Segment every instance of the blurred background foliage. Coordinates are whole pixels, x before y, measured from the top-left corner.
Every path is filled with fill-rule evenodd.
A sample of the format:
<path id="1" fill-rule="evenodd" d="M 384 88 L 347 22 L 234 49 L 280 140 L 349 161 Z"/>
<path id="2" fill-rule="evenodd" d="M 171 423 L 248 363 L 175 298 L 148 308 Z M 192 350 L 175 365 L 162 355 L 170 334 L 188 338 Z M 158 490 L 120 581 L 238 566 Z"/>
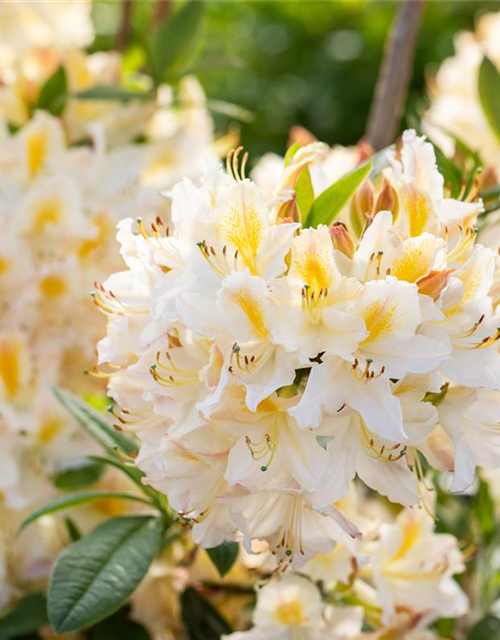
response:
<path id="1" fill-rule="evenodd" d="M 329 144 L 353 144 L 363 136 L 386 37 L 397 11 L 398 3 L 373 0 L 297 1 L 277 0 L 206 2 L 206 21 L 203 48 L 192 68 L 202 82 L 209 97 L 240 105 L 254 115 L 241 123 L 241 140 L 254 159 L 267 151 L 283 152 L 291 125 L 300 124 Z M 476 19 L 485 12 L 500 10 L 500 2 L 478 0 L 429 1 L 426 5 L 416 51 L 414 72 L 403 126 L 412 126 L 425 104 L 425 82 L 442 60 L 452 54 L 454 34 L 463 30 L 473 29 Z M 131 31 L 128 38 L 129 57 L 140 56 L 145 43 L 138 34 L 148 34 L 162 12 L 176 11 L 181 2 L 136 1 L 132 5 Z M 98 35 L 92 50 L 106 50 L 114 47 L 122 13 L 122 2 L 94 0 L 94 19 Z M 214 114 L 219 130 L 227 129 L 230 119 L 227 115 Z"/>

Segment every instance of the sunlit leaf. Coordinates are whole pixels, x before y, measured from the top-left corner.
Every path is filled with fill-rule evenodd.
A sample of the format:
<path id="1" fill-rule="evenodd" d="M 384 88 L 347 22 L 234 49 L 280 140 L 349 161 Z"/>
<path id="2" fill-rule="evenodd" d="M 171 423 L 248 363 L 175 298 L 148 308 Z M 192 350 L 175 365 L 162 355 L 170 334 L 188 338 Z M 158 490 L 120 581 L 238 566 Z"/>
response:
<path id="1" fill-rule="evenodd" d="M 321 224 L 330 225 L 340 212 L 368 175 L 372 167 L 371 161 L 361 165 L 337 181 L 316 198 L 307 217 L 303 222 L 303 227 L 316 227 Z"/>
<path id="2" fill-rule="evenodd" d="M 284 162 L 286 168 L 290 165 L 292 159 L 296 152 L 300 149 L 302 145 L 299 141 L 297 141 L 294 143 L 288 148 L 284 158 Z"/>
<path id="3" fill-rule="evenodd" d="M 314 192 L 309 169 L 306 165 L 302 170 L 297 180 L 296 187 L 295 187 L 297 203 L 302 219 L 307 217 L 314 201 Z"/>

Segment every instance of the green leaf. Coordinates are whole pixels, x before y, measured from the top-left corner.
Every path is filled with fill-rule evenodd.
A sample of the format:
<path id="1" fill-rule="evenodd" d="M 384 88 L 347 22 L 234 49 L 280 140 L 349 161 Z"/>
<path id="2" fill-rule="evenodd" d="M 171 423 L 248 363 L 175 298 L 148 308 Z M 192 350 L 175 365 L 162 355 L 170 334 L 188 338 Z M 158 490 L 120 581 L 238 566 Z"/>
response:
<path id="1" fill-rule="evenodd" d="M 16 607 L 12 610 L 4 617 L 0 619 L 0 638 L 3 640 L 8 640 L 26 635 L 35 631 L 48 623 L 47 608 L 45 596 L 42 592 L 24 597 L 18 602 Z"/>
<path id="2" fill-rule="evenodd" d="M 47 111 L 55 116 L 60 116 L 63 112 L 66 104 L 68 87 L 67 84 L 67 76 L 64 67 L 60 66 L 46 81 L 41 88 L 34 108 Z"/>
<path id="3" fill-rule="evenodd" d="M 223 577 L 230 571 L 239 554 L 239 546 L 237 542 L 226 541 L 216 547 L 206 549 L 206 552 L 217 570 L 220 576 Z"/>
<path id="4" fill-rule="evenodd" d="M 382 173 L 383 170 L 391 165 L 391 162 L 395 152 L 395 145 L 391 145 L 374 154 L 370 159 L 372 163 L 372 168 L 369 176 L 372 180 Z"/>
<path id="5" fill-rule="evenodd" d="M 43 516 L 63 510 L 72 507 L 78 506 L 94 500 L 115 498 L 120 499 L 124 499 L 139 502 L 152 506 L 151 502 L 141 496 L 124 492 L 102 491 L 87 491 L 67 494 L 39 508 L 29 515 L 23 522 L 19 528 L 19 533 L 27 527 L 27 526 Z"/>
<path id="6" fill-rule="evenodd" d="M 240 121 L 247 123 L 253 122 L 255 118 L 255 114 L 241 106 L 236 104 L 221 100 L 211 99 L 207 99 L 206 106 L 211 112 L 222 114 Z"/>
<path id="7" fill-rule="evenodd" d="M 80 539 L 82 535 L 79 529 L 75 523 L 70 517 L 66 517 L 64 520 L 71 542 L 75 542 Z"/>
<path id="8" fill-rule="evenodd" d="M 71 466 L 68 466 L 53 476 L 52 481 L 57 488 L 66 491 L 71 491 L 85 487 L 98 481 L 102 475 L 104 468 L 102 464 L 90 459 L 84 458 L 76 461 L 72 461 Z"/>
<path id="9" fill-rule="evenodd" d="M 500 619 L 490 614 L 484 617 L 472 627 L 467 637 L 467 640 L 500 640 Z"/>
<path id="10" fill-rule="evenodd" d="M 320 224 L 330 225 L 340 212 L 368 175 L 372 167 L 372 162 L 370 161 L 361 165 L 340 179 L 323 192 L 318 197 L 314 202 L 306 219 L 303 223 L 303 227 L 316 227 Z"/>
<path id="11" fill-rule="evenodd" d="M 109 616 L 125 604 L 146 573 L 151 563 L 160 551 L 166 523 L 162 517 L 142 516 L 125 516 L 107 520 L 82 539 L 74 543 L 62 551 L 53 568 L 48 591 L 48 608 L 50 621 L 57 634 L 77 630 L 94 624 Z"/>
<path id="12" fill-rule="evenodd" d="M 500 74 L 494 63 L 485 55 L 479 69 L 478 80 L 478 89 L 480 101 L 485 115 L 492 130 L 500 141 Z"/>
<path id="13" fill-rule="evenodd" d="M 488 484 L 482 479 L 480 479 L 477 493 L 474 497 L 473 504 L 473 512 L 479 525 L 481 533 L 484 539 L 488 539 L 495 530 L 495 505 L 490 493 Z"/>
<path id="14" fill-rule="evenodd" d="M 134 91 L 113 85 L 100 85 L 75 93 L 74 96 L 80 100 L 94 100 L 113 101 L 128 102 L 133 100 L 148 101 L 153 99 L 154 93 L 150 91 Z"/>
<path id="15" fill-rule="evenodd" d="M 150 59 L 153 66 L 153 74 L 157 85 L 167 78 L 173 78 L 194 61 L 200 49 L 204 29 L 205 3 L 191 0 L 183 5 L 180 10 L 168 16 L 160 26 L 155 36 L 149 52 Z"/>
<path id="16" fill-rule="evenodd" d="M 89 640 L 151 640 L 151 637 L 144 627 L 132 620 L 128 616 L 128 607 L 124 607 L 111 616 L 103 620 L 92 628 L 89 632 Z"/>
<path id="17" fill-rule="evenodd" d="M 118 449 L 129 455 L 137 454 L 138 449 L 137 444 L 121 433 L 116 431 L 109 423 L 103 415 L 81 400 L 77 396 L 70 392 L 55 387 L 54 394 L 64 408 L 66 408 L 78 421 L 88 434 L 110 454 L 116 457 Z"/>
<path id="18" fill-rule="evenodd" d="M 289 166 L 296 152 L 300 149 L 302 145 L 299 141 L 297 141 L 289 147 L 285 155 L 284 160 L 285 167 Z"/>
<path id="19" fill-rule="evenodd" d="M 462 174 L 460 170 L 453 161 L 446 157 L 440 148 L 434 145 L 437 166 L 440 172 L 443 176 L 446 184 L 450 186 L 450 194 L 452 198 L 457 198 L 462 190 Z"/>
<path id="20" fill-rule="evenodd" d="M 220 615 L 207 600 L 200 595 L 195 589 L 189 587 L 181 594 L 181 614 L 190 640 L 219 640 L 222 635 L 230 633 L 231 629 L 227 622 Z"/>
<path id="21" fill-rule="evenodd" d="M 309 169 L 306 165 L 302 170 L 297 180 L 295 190 L 296 192 L 297 204 L 301 214 L 302 219 L 305 219 L 308 215 L 314 201 L 314 192 L 310 175 Z"/>

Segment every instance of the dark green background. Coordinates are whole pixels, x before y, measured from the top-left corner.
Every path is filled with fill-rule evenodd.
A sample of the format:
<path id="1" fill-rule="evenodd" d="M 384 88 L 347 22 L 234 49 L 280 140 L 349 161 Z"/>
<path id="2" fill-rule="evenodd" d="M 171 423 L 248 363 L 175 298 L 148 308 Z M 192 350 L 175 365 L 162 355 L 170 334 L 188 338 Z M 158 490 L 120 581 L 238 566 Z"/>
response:
<path id="1" fill-rule="evenodd" d="M 300 123 L 328 143 L 352 144 L 363 134 L 385 41 L 398 7 L 398 2 L 382 2 L 371 0 L 234 1 L 207 2 L 208 16 L 204 48 L 195 68 L 209 96 L 242 105 L 256 114 L 253 122 L 241 124 L 242 142 L 254 157 L 269 150 L 283 152 L 290 126 Z M 468 1 L 429 1 L 426 6 L 416 52 L 414 73 L 407 108 L 406 124 L 411 125 L 423 105 L 425 97 L 425 76 L 433 71 L 444 58 L 452 54 L 454 33 L 473 28 L 476 19 L 484 12 L 500 10 L 500 2 Z M 99 1 L 95 2 L 94 15 L 99 34 L 95 48 L 111 47 L 121 4 Z M 136 1 L 134 8 L 134 25 L 138 32 L 148 33 L 155 2 Z M 228 127 L 228 117 L 216 116 L 218 126 Z"/>

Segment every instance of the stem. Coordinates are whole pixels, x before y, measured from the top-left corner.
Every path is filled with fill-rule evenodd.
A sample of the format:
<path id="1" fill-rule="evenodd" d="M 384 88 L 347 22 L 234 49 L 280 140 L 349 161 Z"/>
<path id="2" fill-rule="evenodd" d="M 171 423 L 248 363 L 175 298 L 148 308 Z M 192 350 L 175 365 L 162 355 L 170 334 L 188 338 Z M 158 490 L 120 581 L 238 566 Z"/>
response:
<path id="1" fill-rule="evenodd" d="M 123 0 L 121 19 L 119 28 L 116 37 L 115 46 L 119 51 L 123 51 L 127 46 L 130 33 L 133 7 L 133 0 Z"/>
<path id="2" fill-rule="evenodd" d="M 153 17 L 153 24 L 157 25 L 161 24 L 166 17 L 170 14 L 172 7 L 171 0 L 156 0 L 155 5 Z"/>
<path id="3" fill-rule="evenodd" d="M 410 81 L 417 38 L 425 0 L 401 0 L 399 10 L 389 38 L 386 44 L 383 61 L 381 67 L 370 112 L 366 138 L 375 151 L 381 150 L 393 142 L 397 134 L 400 121 L 403 114 Z"/>

